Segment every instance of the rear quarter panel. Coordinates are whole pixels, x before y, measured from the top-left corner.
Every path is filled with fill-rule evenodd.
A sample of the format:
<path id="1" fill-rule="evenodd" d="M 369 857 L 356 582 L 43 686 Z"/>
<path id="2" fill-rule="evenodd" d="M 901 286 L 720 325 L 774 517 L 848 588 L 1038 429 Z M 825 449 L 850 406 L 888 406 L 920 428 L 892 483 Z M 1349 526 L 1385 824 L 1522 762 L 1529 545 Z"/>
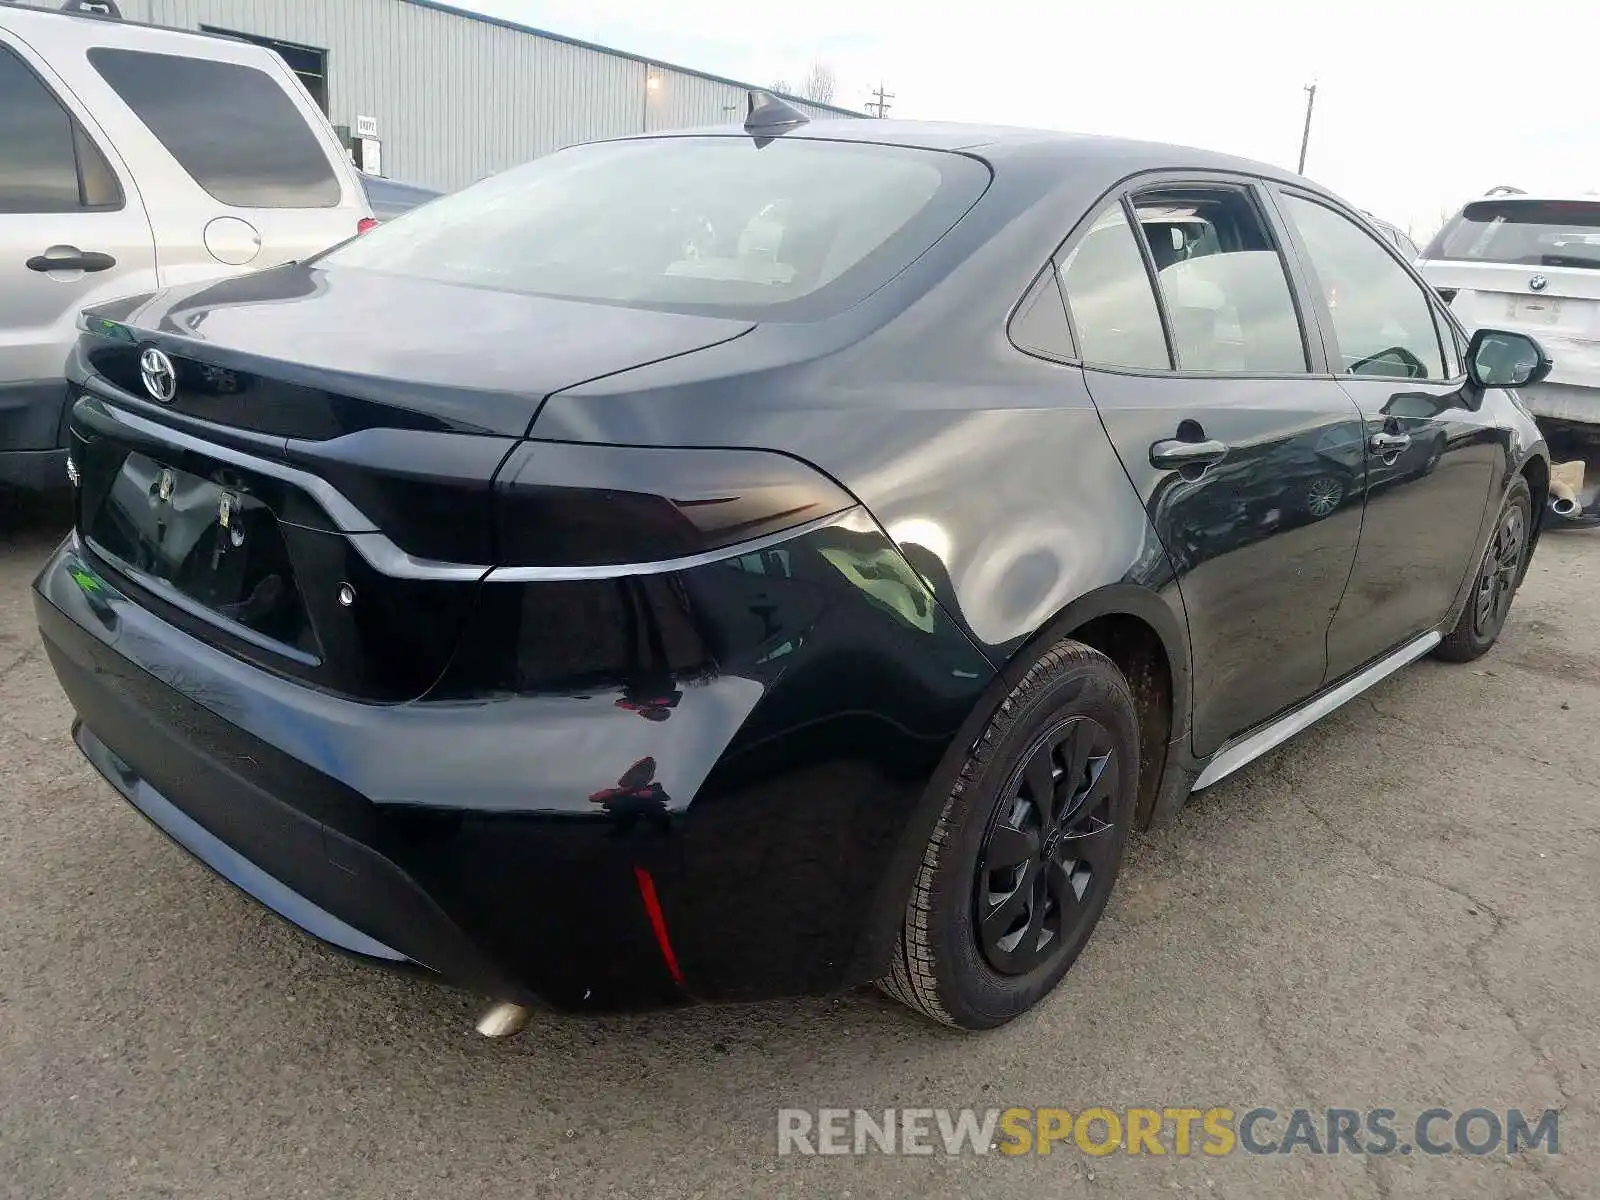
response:
<path id="1" fill-rule="evenodd" d="M 1000 664 L 1071 603 L 1101 588 L 1134 583 L 1160 596 L 1180 629 L 1183 615 L 1165 556 L 1107 439 L 1078 367 L 1035 358 L 1016 349 L 1005 334 L 1005 318 L 1053 247 L 1039 243 L 1038 259 L 992 254 L 952 275 L 921 259 L 892 289 L 921 297 L 905 308 L 902 296 L 878 294 L 839 319 L 811 326 L 765 325 L 727 345 L 572 388 L 547 400 L 530 430 L 535 437 L 575 441 L 757 447 L 784 450 L 828 473 L 862 501 L 994 664 Z"/>

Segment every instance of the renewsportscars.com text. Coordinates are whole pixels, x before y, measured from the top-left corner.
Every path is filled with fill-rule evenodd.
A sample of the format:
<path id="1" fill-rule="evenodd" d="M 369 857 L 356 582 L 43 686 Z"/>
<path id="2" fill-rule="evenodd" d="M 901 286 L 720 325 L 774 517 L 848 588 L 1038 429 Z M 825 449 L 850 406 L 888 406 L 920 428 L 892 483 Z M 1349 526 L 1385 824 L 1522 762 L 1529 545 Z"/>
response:
<path id="1" fill-rule="evenodd" d="M 948 1155 L 996 1153 L 1011 1156 L 1073 1152 L 1091 1155 L 1275 1155 L 1302 1154 L 1411 1155 L 1559 1153 L 1559 1114 L 1548 1108 L 1530 1116 L 1519 1109 L 1432 1108 L 1407 1118 L 1388 1108 L 1297 1109 L 1209 1107 L 1091 1107 L 1083 1109 L 1014 1107 L 1003 1109 L 889 1108 L 875 1110 L 835 1108 L 777 1110 L 777 1138 L 779 1155 Z"/>

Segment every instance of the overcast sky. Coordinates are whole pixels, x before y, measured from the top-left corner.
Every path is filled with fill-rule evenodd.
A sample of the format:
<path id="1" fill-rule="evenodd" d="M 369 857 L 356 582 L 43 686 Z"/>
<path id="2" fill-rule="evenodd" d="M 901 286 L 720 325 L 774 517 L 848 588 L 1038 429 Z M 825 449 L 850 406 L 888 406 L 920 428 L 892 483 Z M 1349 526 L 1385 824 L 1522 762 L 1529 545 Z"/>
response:
<path id="1" fill-rule="evenodd" d="M 860 109 L 880 80 L 893 95 L 890 116 L 1014 124 L 1151 138 L 1231 152 L 1293 168 L 1298 155 L 1307 82 L 1319 83 L 1306 173 L 1356 204 L 1426 237 L 1463 200 L 1498 184 L 1578 192 L 1600 189 L 1600 99 L 1592 53 L 1600 41 L 1600 0 L 1315 0 L 1107 0 L 1097 3 L 985 0 L 944 7 L 904 0 L 484 0 L 453 0 L 456 4 L 582 39 L 749 82 L 799 81 L 814 59 L 830 63 L 839 78 L 835 103 Z"/>

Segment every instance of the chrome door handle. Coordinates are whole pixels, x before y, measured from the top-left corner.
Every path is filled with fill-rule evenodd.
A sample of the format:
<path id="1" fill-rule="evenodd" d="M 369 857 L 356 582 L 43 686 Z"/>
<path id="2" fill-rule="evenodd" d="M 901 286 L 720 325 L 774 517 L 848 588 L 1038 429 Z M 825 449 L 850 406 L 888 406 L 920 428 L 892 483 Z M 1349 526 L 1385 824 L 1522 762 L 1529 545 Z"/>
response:
<path id="1" fill-rule="evenodd" d="M 1409 448 L 1412 438 L 1407 434 L 1393 434 L 1386 432 L 1380 431 L 1372 434 L 1369 439 L 1368 445 L 1371 452 L 1380 456 L 1385 456 L 1397 454 Z"/>
<path id="2" fill-rule="evenodd" d="M 1223 443 L 1213 440 L 1193 442 L 1176 439 L 1166 439 L 1155 443 L 1150 447 L 1149 456 L 1152 466 L 1163 469 L 1180 469 L 1193 466 L 1208 466 L 1222 460 L 1228 452 L 1228 447 Z"/>

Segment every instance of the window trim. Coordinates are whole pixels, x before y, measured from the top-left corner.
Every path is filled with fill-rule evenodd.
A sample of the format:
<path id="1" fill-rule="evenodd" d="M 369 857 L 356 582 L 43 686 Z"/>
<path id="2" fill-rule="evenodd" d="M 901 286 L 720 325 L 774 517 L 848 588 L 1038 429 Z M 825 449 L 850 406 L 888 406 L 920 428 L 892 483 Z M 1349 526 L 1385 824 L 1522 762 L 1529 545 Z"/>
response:
<path id="1" fill-rule="evenodd" d="M 1128 175 L 1098 195 L 1051 254 L 1048 264 L 1055 270 L 1075 348 L 1082 343 L 1060 273 L 1060 261 L 1081 241 L 1112 203 L 1121 204 L 1131 232 L 1136 225 L 1125 202 L 1135 193 L 1165 186 L 1190 186 L 1200 188 L 1231 186 L 1254 192 L 1257 211 L 1277 247 L 1300 323 L 1307 354 L 1308 370 L 1299 373 L 1185 371 L 1172 365 L 1165 369 L 1132 367 L 1086 361 L 1080 352 L 1072 365 L 1108 374 L 1155 378 L 1278 380 L 1335 380 L 1322 326 L 1323 317 L 1304 272 L 1292 231 L 1286 228 L 1271 195 L 1272 181 L 1264 177 L 1206 168 L 1159 168 Z M 1145 239 L 1135 233 L 1168 344 L 1169 365 L 1175 360 L 1164 304 L 1152 273 L 1152 265 Z M 1315 327 L 1317 337 L 1309 336 Z"/>
<path id="2" fill-rule="evenodd" d="M 1282 201 L 1292 197 L 1321 206 L 1344 218 L 1367 236 L 1412 280 L 1430 311 L 1442 369 L 1449 365 L 1451 356 L 1445 353 L 1440 317 L 1456 326 L 1452 315 L 1440 305 L 1437 293 L 1388 238 L 1373 236 L 1349 209 L 1329 197 L 1305 188 L 1273 183 L 1268 187 L 1268 195 L 1275 207 L 1305 274 L 1307 292 L 1322 327 L 1328 363 L 1332 377 L 1340 381 L 1402 382 L 1411 385 L 1459 387 L 1467 380 L 1464 352 L 1455 356 L 1464 366 L 1461 374 L 1436 380 L 1397 375 L 1355 374 L 1348 371 L 1333 371 L 1333 364 L 1344 362 L 1336 327 L 1326 303 L 1326 293 L 1317 275 L 1308 250 Z"/>
<path id="3" fill-rule="evenodd" d="M 1118 199 L 1127 228 L 1135 242 L 1146 276 L 1146 280 L 1154 301 L 1166 348 L 1168 364 L 1163 374 L 1176 376 L 1183 373 L 1169 315 L 1159 283 L 1152 252 L 1147 238 L 1140 227 L 1133 199 L 1134 191 L 1128 188 Z M 1066 288 L 1063 280 L 1062 288 L 1065 300 Z"/>
<path id="4" fill-rule="evenodd" d="M 18 215 L 55 216 L 82 213 L 118 212 L 126 208 L 126 190 L 113 159 L 57 91 L 10 42 L 0 39 L 0 54 L 13 59 L 27 75 L 34 79 L 67 120 L 69 129 L 69 140 L 77 189 L 78 204 L 70 208 L 13 208 L 0 203 L 0 215 Z M 106 164 L 115 188 L 115 202 L 86 204 L 87 188 L 79 147 L 79 137 L 88 142 Z"/>

